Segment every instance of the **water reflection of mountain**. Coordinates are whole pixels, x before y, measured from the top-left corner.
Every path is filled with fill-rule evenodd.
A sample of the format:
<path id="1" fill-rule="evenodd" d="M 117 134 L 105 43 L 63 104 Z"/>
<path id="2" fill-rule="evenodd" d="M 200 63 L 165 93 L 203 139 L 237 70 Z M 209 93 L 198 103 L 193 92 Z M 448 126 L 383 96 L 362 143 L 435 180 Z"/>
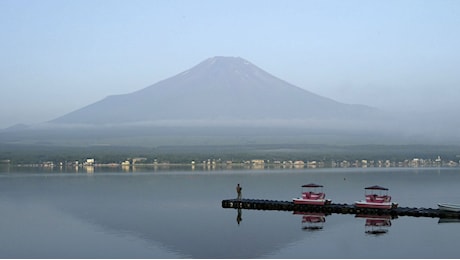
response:
<path id="1" fill-rule="evenodd" d="M 237 214 L 236 210 L 222 210 L 219 198 L 203 198 L 203 194 L 198 191 L 198 196 L 192 194 L 198 190 L 206 190 L 206 182 L 200 183 L 192 176 L 187 180 L 194 185 L 178 184 L 174 177 L 166 176 L 156 176 L 156 181 L 140 176 L 134 178 L 125 178 L 119 181 L 115 178 L 95 182 L 90 178 L 82 185 L 66 185 L 51 186 L 47 193 L 53 197 L 45 198 L 54 204 L 57 208 L 78 218 L 104 229 L 107 233 L 123 235 L 127 234 L 155 244 L 160 244 L 168 251 L 177 253 L 187 258 L 258 258 L 272 254 L 278 249 L 302 238 L 302 233 L 298 232 L 298 222 L 292 215 L 281 212 L 270 212 L 242 211 L 241 216 L 244 220 L 238 225 L 235 220 Z M 55 196 L 65 189 L 65 196 Z M 171 191 L 172 187 L 179 188 L 175 191 Z"/>
<path id="2" fill-rule="evenodd" d="M 269 216 L 256 218 L 255 221 L 270 222 L 277 223 L 261 229 L 259 225 L 245 225 L 242 221 L 238 227 L 234 219 L 237 211 L 231 211 L 221 216 L 216 220 L 210 220 L 214 214 L 212 210 L 199 209 L 199 213 L 192 209 L 187 210 L 175 209 L 170 208 L 164 211 L 156 211 L 149 209 L 131 208 L 124 212 L 119 211 L 124 209 L 98 209 L 95 213 L 95 209 L 89 209 L 72 207 L 64 209 L 74 216 L 84 219 L 105 229 L 110 233 L 127 234 L 152 242 L 161 244 L 169 251 L 176 252 L 186 257 L 197 258 L 259 258 L 272 253 L 273 248 L 279 248 L 294 241 L 301 239 L 300 234 L 285 232 L 293 229 L 292 225 L 296 220 L 278 220 Z M 89 211 L 93 212 L 90 214 L 81 214 Z"/>

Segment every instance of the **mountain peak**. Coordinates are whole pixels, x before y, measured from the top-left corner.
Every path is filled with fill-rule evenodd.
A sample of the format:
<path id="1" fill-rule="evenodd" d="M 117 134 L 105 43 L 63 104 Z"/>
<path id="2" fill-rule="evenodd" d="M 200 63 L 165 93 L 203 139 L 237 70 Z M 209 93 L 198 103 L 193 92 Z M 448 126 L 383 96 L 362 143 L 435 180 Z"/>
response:
<path id="1" fill-rule="evenodd" d="M 223 66 L 227 68 L 232 68 L 239 67 L 240 69 L 247 66 L 249 67 L 251 66 L 256 67 L 248 61 L 240 57 L 219 56 L 215 56 L 204 61 L 201 63 L 211 66 Z"/>
<path id="2" fill-rule="evenodd" d="M 240 57 L 228 56 L 215 56 L 210 58 L 209 58 L 204 61 L 205 62 L 213 63 L 220 62 L 243 62 L 247 63 L 249 62 Z"/>
<path id="3" fill-rule="evenodd" d="M 209 58 L 200 63 L 188 71 L 192 70 L 197 71 L 202 70 L 207 73 L 212 72 L 210 73 L 222 72 L 226 73 L 234 71 L 248 70 L 252 67 L 253 69 L 257 67 L 246 60 L 242 58 L 238 57 L 217 56 Z"/>

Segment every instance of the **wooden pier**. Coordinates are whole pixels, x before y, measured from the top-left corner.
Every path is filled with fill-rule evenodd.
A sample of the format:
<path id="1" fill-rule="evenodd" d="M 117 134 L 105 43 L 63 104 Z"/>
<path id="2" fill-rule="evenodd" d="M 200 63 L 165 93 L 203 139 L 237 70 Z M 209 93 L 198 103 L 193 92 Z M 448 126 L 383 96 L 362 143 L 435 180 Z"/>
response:
<path id="1" fill-rule="evenodd" d="M 222 200 L 222 207 L 226 208 L 244 209 L 261 210 L 291 211 L 296 212 L 314 212 L 330 214 L 334 213 L 339 214 L 357 214 L 380 215 L 390 215 L 394 217 L 401 216 L 421 217 L 442 218 L 460 219 L 460 212 L 441 211 L 440 209 L 424 208 L 396 207 L 391 209 L 381 209 L 359 208 L 349 204 L 332 204 L 321 206 L 315 205 L 295 204 L 291 201 L 264 200 L 252 199 L 243 199 L 239 200 L 235 199 Z"/>

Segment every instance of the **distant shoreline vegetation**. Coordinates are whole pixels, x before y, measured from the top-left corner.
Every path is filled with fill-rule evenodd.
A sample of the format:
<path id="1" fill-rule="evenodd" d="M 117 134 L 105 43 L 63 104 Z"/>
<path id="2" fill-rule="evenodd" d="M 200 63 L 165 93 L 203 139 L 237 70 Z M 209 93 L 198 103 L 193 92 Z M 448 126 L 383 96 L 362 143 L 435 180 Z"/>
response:
<path id="1" fill-rule="evenodd" d="M 73 171 L 77 172 L 81 169 L 87 172 L 93 172 L 95 168 L 116 168 L 124 171 L 172 169 L 211 170 L 240 169 L 304 169 L 327 168 L 416 168 L 445 167 L 459 167 L 460 161 L 444 161 L 439 158 L 434 160 L 430 159 L 423 159 L 415 158 L 410 160 L 396 161 L 385 160 L 373 161 L 362 160 L 348 161 L 333 161 L 328 162 L 320 161 L 285 161 L 281 162 L 277 161 L 273 162 L 262 160 L 255 160 L 240 162 L 225 161 L 227 162 L 211 160 L 197 163 L 193 161 L 189 163 L 172 163 L 168 162 L 150 163 L 132 163 L 128 160 L 121 163 L 95 163 L 79 162 L 75 163 L 63 162 L 56 163 L 49 161 L 41 163 L 29 164 L 18 164 L 13 166 L 17 168 L 41 168 L 66 170 L 66 172 Z M 0 165 L 11 167 L 11 165 L 3 160 Z"/>
<path id="2" fill-rule="evenodd" d="M 110 146 L 63 147 L 40 145 L 24 145 L 2 144 L 0 148 L 0 166 L 39 167 L 81 167 L 85 166 L 100 167 L 162 167 L 177 166 L 211 168 L 230 168 L 234 167 L 253 168 L 306 168 L 353 167 L 437 167 L 441 166 L 456 167 L 460 164 L 460 146 L 437 145 L 346 145 L 342 146 L 324 145 L 296 145 L 292 144 L 284 145 L 262 145 L 186 146 L 138 147 Z"/>

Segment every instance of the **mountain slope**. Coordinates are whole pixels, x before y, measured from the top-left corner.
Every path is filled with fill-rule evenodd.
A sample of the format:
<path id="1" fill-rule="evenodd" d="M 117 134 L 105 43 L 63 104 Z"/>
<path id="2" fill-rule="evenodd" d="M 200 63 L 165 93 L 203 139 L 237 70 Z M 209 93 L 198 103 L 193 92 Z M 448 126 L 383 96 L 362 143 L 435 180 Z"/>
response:
<path id="1" fill-rule="evenodd" d="M 365 118 L 373 115 L 378 111 L 368 106 L 343 104 L 297 87 L 271 75 L 242 58 L 228 57 L 214 57 L 206 60 L 192 68 L 177 75 L 135 92 L 122 95 L 110 96 L 100 101 L 51 121 L 53 123 L 80 124 L 116 124 L 140 122 L 195 120 L 207 121 L 224 120 L 255 120 L 296 119 L 300 120 L 309 119 L 330 119 Z"/>

